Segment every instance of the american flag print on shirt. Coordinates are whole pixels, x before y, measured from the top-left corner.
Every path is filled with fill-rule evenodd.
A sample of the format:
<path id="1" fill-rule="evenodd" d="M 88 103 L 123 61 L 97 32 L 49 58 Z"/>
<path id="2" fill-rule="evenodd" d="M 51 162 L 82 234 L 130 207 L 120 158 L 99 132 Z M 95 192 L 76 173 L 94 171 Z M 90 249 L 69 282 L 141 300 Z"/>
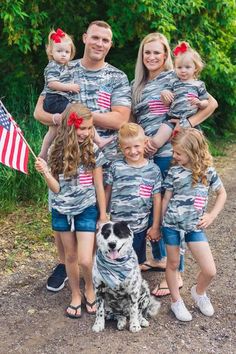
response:
<path id="1" fill-rule="evenodd" d="M 153 187 L 150 185 L 141 184 L 139 187 L 139 193 L 140 197 L 146 198 L 150 198 L 152 194 Z"/>
<path id="2" fill-rule="evenodd" d="M 169 111 L 169 107 L 165 106 L 163 102 L 162 102 L 160 98 L 155 98 L 157 99 L 153 99 L 149 100 L 148 104 L 150 112 L 151 113 L 158 115 L 162 115 L 168 112 Z"/>
<path id="3" fill-rule="evenodd" d="M 187 98 L 190 99 L 194 98 L 198 98 L 198 95 L 192 92 L 188 92 L 190 93 L 187 93 Z"/>
<path id="4" fill-rule="evenodd" d="M 79 176 L 79 184 L 85 186 L 89 186 L 93 185 L 93 177 L 91 172 L 80 171 Z"/>
<path id="5" fill-rule="evenodd" d="M 110 109 L 111 107 L 111 93 L 109 89 L 107 87 L 103 86 L 102 86 L 99 91 L 98 96 L 97 102 L 100 107 L 106 109 Z"/>
<path id="6" fill-rule="evenodd" d="M 204 208 L 206 201 L 206 197 L 202 196 L 196 196 L 194 202 L 194 207 L 199 210 L 202 210 Z"/>

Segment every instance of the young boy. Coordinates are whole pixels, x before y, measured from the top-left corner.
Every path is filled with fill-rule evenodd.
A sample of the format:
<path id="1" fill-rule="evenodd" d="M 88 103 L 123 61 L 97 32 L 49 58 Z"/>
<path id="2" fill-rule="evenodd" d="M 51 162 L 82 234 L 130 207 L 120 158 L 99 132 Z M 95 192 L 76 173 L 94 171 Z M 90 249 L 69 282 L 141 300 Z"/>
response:
<path id="1" fill-rule="evenodd" d="M 152 241 L 157 241 L 160 237 L 161 192 L 161 174 L 159 169 L 155 164 L 144 157 L 144 153 L 146 138 L 142 127 L 134 123 L 126 123 L 120 129 L 118 133 L 118 140 L 124 157 L 113 162 L 108 173 L 106 184 L 106 197 L 107 205 L 110 200 L 110 213 L 112 221 L 126 221 L 131 228 L 134 234 L 133 246 L 138 258 L 139 264 L 145 263 L 146 257 L 146 237 Z M 153 224 L 148 229 L 148 222 L 151 210 L 153 204 Z"/>

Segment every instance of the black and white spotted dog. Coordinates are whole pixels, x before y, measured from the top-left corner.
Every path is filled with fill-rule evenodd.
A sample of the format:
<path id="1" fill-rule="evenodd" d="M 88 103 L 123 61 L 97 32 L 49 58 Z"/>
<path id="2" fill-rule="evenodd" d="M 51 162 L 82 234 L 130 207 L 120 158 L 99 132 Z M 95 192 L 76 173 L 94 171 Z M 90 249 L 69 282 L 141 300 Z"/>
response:
<path id="1" fill-rule="evenodd" d="M 105 319 L 113 318 L 117 320 L 117 327 L 120 331 L 126 327 L 127 318 L 129 318 L 129 331 L 136 332 L 149 325 L 147 318 L 155 316 L 159 310 L 160 304 L 150 296 L 150 291 L 147 282 L 142 278 L 136 254 L 132 247 L 133 237 L 133 233 L 125 222 L 108 222 L 101 227 L 97 234 L 97 249 L 93 271 L 93 279 L 95 287 L 97 302 L 96 320 L 92 328 L 94 332 L 99 332 L 105 329 Z"/>

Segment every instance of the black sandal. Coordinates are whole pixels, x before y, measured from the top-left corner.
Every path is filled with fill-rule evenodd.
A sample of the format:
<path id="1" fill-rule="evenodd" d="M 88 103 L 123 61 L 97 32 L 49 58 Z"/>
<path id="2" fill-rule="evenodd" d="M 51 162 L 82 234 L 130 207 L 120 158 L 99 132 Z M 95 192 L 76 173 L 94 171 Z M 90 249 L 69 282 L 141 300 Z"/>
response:
<path id="1" fill-rule="evenodd" d="M 77 312 L 80 308 L 81 309 L 81 304 L 77 306 L 70 305 L 66 308 L 65 312 L 65 316 L 70 318 L 72 319 L 76 319 L 81 318 L 81 312 L 80 310 L 80 314 L 77 314 Z M 75 314 L 71 314 L 67 312 L 69 311 L 66 310 L 70 309 L 75 310 Z"/>
<path id="2" fill-rule="evenodd" d="M 91 304 L 87 299 L 85 295 L 84 294 L 85 304 L 86 310 L 89 315 L 94 315 L 96 314 L 96 310 L 93 310 L 89 311 L 87 307 L 87 306 L 91 308 L 89 309 L 92 309 L 94 305 L 95 305 L 97 301 L 95 299 Z"/>

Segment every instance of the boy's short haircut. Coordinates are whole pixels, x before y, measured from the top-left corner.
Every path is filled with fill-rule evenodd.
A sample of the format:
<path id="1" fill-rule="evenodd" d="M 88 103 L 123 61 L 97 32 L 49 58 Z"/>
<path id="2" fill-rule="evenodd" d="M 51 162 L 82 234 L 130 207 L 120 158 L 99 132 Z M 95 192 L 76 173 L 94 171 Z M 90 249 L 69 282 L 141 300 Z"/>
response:
<path id="1" fill-rule="evenodd" d="M 121 141 L 128 138 L 135 138 L 139 137 L 145 139 L 145 134 L 143 128 L 139 125 L 135 123 L 124 123 L 126 124 L 122 125 L 118 132 L 118 139 L 119 143 L 123 142 Z"/>

